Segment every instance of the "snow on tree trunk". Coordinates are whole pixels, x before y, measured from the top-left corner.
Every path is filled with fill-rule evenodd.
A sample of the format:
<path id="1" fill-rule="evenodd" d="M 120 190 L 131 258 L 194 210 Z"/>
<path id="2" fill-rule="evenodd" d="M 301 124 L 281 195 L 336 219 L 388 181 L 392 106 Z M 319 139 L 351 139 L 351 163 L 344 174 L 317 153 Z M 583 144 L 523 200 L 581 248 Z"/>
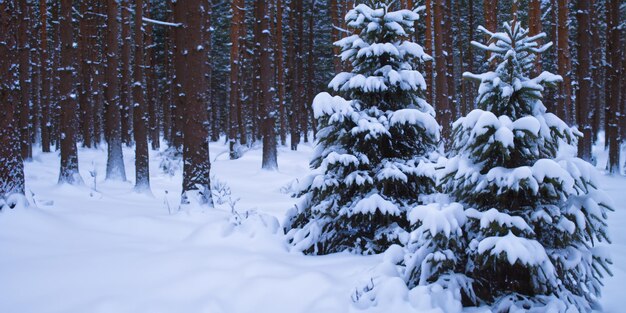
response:
<path id="1" fill-rule="evenodd" d="M 184 72 L 179 71 L 175 74 L 180 77 L 185 76 L 182 80 L 182 91 L 186 94 L 183 113 L 184 120 L 183 137 L 183 160 L 184 166 L 183 173 L 182 204 L 186 204 L 213 207 L 213 201 L 210 186 L 210 167 L 208 139 L 208 129 L 206 125 L 208 118 L 208 113 L 206 109 L 206 93 L 202 88 L 204 79 L 202 71 L 205 55 L 202 37 L 202 21 L 201 17 L 203 8 L 201 2 L 194 0 L 178 0 L 175 7 L 177 16 L 183 18 L 176 21 L 185 25 L 175 33 L 182 37 L 180 51 L 186 51 L 183 55 Z"/>
<path id="2" fill-rule="evenodd" d="M 119 25 L 118 21 L 119 9 L 118 0 L 108 0 L 106 7 L 107 18 L 106 41 L 105 49 L 106 47 L 105 91 L 107 135 L 107 153 L 106 180 L 126 180 L 125 168 L 123 160 L 122 144 L 120 104 L 118 68 L 119 64 L 118 56 L 119 52 L 119 40 L 118 42 Z"/>
<path id="3" fill-rule="evenodd" d="M 333 96 L 322 92 L 313 101 L 314 116 L 319 122 L 318 142 L 311 165 L 315 172 L 303 183 L 300 203 L 289 213 L 285 224 L 288 240 L 294 249 L 307 253 L 322 254 L 344 251 L 366 254 L 382 252 L 392 244 L 406 241 L 408 226 L 406 219 L 407 210 L 420 202 L 420 196 L 434 192 L 435 188 L 433 159 L 439 140 L 440 128 L 434 118 L 434 110 L 423 98 L 426 87 L 423 75 L 416 69 L 420 63 L 431 60 L 421 46 L 408 40 L 413 32 L 418 15 L 410 10 L 388 11 L 393 1 L 370 1 L 357 6 L 346 15 L 347 24 L 356 33 L 334 43 L 342 49 L 341 58 L 352 66 L 352 72 L 339 73 L 328 86 L 342 96 Z"/>
<path id="4" fill-rule="evenodd" d="M 75 84 L 75 69 L 73 63 L 73 44 L 72 11 L 72 0 L 61 0 L 61 55 L 59 72 L 60 82 L 59 86 L 60 104 L 61 108 L 60 113 L 60 139 L 61 157 L 60 166 L 59 183 L 78 184 L 84 184 L 79 172 L 77 148 L 76 129 L 77 122 L 76 117 L 77 105 L 77 100 Z"/>
<path id="5" fill-rule="evenodd" d="M 0 176 L 0 209 L 4 208 L 4 203 L 15 195 L 24 195 L 24 168 L 22 156 L 21 157 L 20 134 L 17 122 L 15 99 L 12 99 L 14 94 L 15 68 L 12 63 L 14 60 L 4 56 L 0 61 L 0 144 L 2 148 L 0 151 Z M 15 32 L 15 17 L 12 16 L 16 9 L 13 3 L 9 1 L 3 1 L 0 5 L 0 46 L 0 55 L 6 56 L 15 54 L 16 47 L 15 37 L 10 35 Z"/>

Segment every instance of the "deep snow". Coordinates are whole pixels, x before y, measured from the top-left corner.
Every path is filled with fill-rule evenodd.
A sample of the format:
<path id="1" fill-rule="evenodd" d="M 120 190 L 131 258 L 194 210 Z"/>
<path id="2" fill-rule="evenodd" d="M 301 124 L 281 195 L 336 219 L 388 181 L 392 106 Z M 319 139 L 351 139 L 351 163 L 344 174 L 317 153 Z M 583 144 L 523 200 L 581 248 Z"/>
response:
<path id="1" fill-rule="evenodd" d="M 286 211 L 297 202 L 286 192 L 309 172 L 308 163 L 312 150 L 311 146 L 301 144 L 299 152 L 279 148 L 279 172 L 261 171 L 261 150 L 253 148 L 237 161 L 228 160 L 227 146 L 221 143 L 211 143 L 214 178 L 229 186 L 232 195 L 223 198 L 238 199 L 233 214 L 227 200 L 216 209 L 179 211 L 181 171 L 172 176 L 163 173 L 159 167 L 161 155 L 151 151 L 152 195 L 134 193 L 132 182 L 105 182 L 106 149 L 80 149 L 79 156 L 81 174 L 86 183 L 83 187 L 57 186 L 59 155 L 38 153 L 26 166 L 27 190 L 32 193 L 36 206 L 0 212 L 0 312 L 50 313 L 55 312 L 112 312 L 116 313 L 135 312 L 290 312 L 335 312 L 358 311 L 352 304 L 351 298 L 359 281 L 363 281 L 382 260 L 382 256 L 358 256 L 343 254 L 324 256 L 306 256 L 288 251 L 277 222 L 282 223 Z M 612 270 L 615 276 L 607 279 L 603 300 L 605 312 L 622 312 L 626 301 L 622 284 L 626 279 L 626 178 L 603 176 L 601 188 L 613 197 L 616 211 L 609 215 L 609 228 L 613 243 L 610 249 L 614 263 Z M 134 176 L 133 149 L 124 148 L 127 175 L 131 180 Z M 396 302 L 380 312 L 401 312 L 410 306 Z M 95 168 L 97 172 L 95 192 L 90 172 Z"/>

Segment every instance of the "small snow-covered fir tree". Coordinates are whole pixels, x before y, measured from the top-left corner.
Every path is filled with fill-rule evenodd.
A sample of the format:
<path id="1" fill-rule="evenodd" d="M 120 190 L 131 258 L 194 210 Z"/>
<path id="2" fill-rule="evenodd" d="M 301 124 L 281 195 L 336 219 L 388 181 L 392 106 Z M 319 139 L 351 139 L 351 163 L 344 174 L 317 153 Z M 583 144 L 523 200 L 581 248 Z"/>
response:
<path id="1" fill-rule="evenodd" d="M 411 286 L 435 283 L 456 284 L 466 304 L 490 304 L 495 312 L 589 312 L 597 303 L 603 275 L 609 272 L 610 259 L 596 245 L 608 240 L 606 222 L 609 200 L 598 190 L 594 167 L 570 153 L 581 133 L 571 128 L 555 115 L 547 112 L 541 100 L 544 88 L 562 81 L 560 76 L 545 72 L 533 78 L 529 77 L 536 56 L 548 49 L 552 44 L 538 45 L 544 34 L 532 36 L 518 22 L 504 23 L 504 31 L 495 33 L 482 28 L 478 29 L 491 37 L 489 46 L 473 42 L 475 46 L 490 53 L 494 71 L 480 74 L 465 73 L 464 77 L 480 83 L 476 109 L 455 122 L 449 159 L 441 173 L 444 189 L 462 205 L 435 205 L 418 207 L 409 213 L 418 230 L 413 253 L 405 258 L 406 276 Z"/>
<path id="2" fill-rule="evenodd" d="M 435 191 L 435 170 L 431 160 L 438 145 L 440 128 L 434 118 L 434 110 L 421 96 L 426 87 L 423 75 L 416 69 L 420 63 L 431 60 L 421 46 L 408 40 L 418 16 L 415 12 L 408 10 L 390 11 L 392 0 L 378 0 L 359 4 L 346 15 L 346 21 L 355 34 L 334 43 L 342 48 L 341 59 L 351 63 L 352 71 L 338 74 L 328 86 L 340 94 L 333 97 L 327 93 L 321 93 L 313 100 L 314 113 L 319 122 L 318 142 L 311 165 L 315 171 L 303 185 L 300 193 L 301 201 L 288 215 L 285 225 L 288 239 L 294 249 L 307 253 L 324 254 L 342 251 L 367 254 L 382 252 L 393 243 L 405 241 L 408 225 L 406 218 L 407 209 L 418 204 L 420 195 L 431 193 Z"/>

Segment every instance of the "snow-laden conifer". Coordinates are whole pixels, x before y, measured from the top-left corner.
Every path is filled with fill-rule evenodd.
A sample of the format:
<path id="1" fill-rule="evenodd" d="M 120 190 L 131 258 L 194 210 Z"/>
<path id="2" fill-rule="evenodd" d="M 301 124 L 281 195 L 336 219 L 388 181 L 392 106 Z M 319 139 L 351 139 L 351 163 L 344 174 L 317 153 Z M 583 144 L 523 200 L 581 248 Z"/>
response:
<path id="1" fill-rule="evenodd" d="M 464 209 L 450 205 L 432 208 L 419 208 L 409 214 L 419 224 L 418 235 L 426 238 L 414 244 L 415 252 L 406 259 L 407 276 L 410 286 L 444 282 L 446 287 L 456 287 L 467 304 L 491 304 L 495 312 L 567 312 L 589 312 L 597 303 L 603 275 L 608 272 L 609 259 L 597 245 L 608 240 L 606 222 L 610 200 L 598 189 L 594 166 L 573 156 L 572 151 L 580 134 L 575 128 L 571 128 L 555 115 L 548 112 L 542 102 L 544 88 L 560 82 L 562 77 L 546 72 L 530 78 L 536 56 L 550 47 L 550 43 L 541 46 L 538 42 L 545 34 L 529 36 L 528 31 L 515 21 L 504 25 L 503 32 L 491 32 L 483 28 L 478 29 L 491 37 L 488 45 L 472 42 L 475 46 L 491 54 L 490 63 L 495 65 L 495 71 L 479 74 L 464 73 L 464 77 L 480 83 L 477 101 L 478 108 L 455 122 L 449 159 L 441 173 L 444 188 Z M 428 226 L 434 213 L 439 214 L 438 225 Z"/>
<path id="2" fill-rule="evenodd" d="M 319 123 L 318 142 L 311 165 L 315 172 L 304 182 L 300 193 L 301 201 L 288 215 L 285 225 L 289 242 L 295 250 L 318 254 L 346 251 L 365 254 L 382 252 L 393 243 L 406 241 L 408 225 L 406 215 L 408 208 L 418 205 L 420 196 L 435 191 L 435 169 L 431 160 L 438 145 L 440 128 L 434 118 L 434 109 L 421 97 L 426 88 L 425 79 L 417 68 L 420 63 L 431 60 L 421 46 L 408 40 L 418 16 L 415 12 L 408 10 L 390 11 L 393 0 L 360 3 L 346 15 L 347 24 L 356 33 L 335 43 L 342 48 L 341 58 L 350 64 L 352 71 L 338 74 L 328 85 L 339 95 L 321 93 L 313 100 L 314 114 Z"/>

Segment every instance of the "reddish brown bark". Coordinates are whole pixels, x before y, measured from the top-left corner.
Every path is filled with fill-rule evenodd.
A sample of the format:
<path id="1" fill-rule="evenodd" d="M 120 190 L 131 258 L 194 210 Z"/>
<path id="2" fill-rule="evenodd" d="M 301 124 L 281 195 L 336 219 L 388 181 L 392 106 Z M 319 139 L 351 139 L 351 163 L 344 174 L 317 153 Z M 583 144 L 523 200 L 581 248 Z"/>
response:
<path id="1" fill-rule="evenodd" d="M 9 196 L 16 193 L 20 194 L 24 194 L 24 170 L 23 161 L 21 155 L 19 132 L 17 121 L 15 101 L 11 100 L 14 75 L 11 71 L 11 65 L 12 59 L 7 57 L 2 57 L 0 60 L 0 145 L 3 147 L 0 150 L 0 175 L 0 199 L 4 199 Z M 15 55 L 16 51 L 16 43 L 14 39 L 15 30 L 15 18 L 13 14 L 16 8 L 14 6 L 13 1 L 2 1 L 0 4 L 0 43 L 0 55 L 4 56 Z"/>
<path id="2" fill-rule="evenodd" d="M 135 144 L 135 190 L 142 192 L 149 191 L 150 187 L 149 170 L 149 162 L 146 124 L 147 124 L 144 82 L 144 36 L 142 28 L 142 24 L 144 5 L 142 0 L 135 0 L 134 39 L 135 51 L 134 55 L 133 68 L 133 110 L 134 127 L 133 132 Z"/>
<path id="3" fill-rule="evenodd" d="M 559 97 L 556 114 L 562 118 L 568 123 L 572 122 L 571 116 L 572 100 L 572 83 L 570 74 L 571 68 L 571 54 L 569 44 L 569 30 L 567 24 L 569 14 L 568 1 L 566 0 L 558 0 L 557 29 L 557 50 L 558 74 L 563 77 L 563 83 L 559 85 Z"/>
<path id="4" fill-rule="evenodd" d="M 592 40 L 590 30 L 590 6 L 589 1 L 578 1 L 576 13 L 578 22 L 577 39 L 579 45 L 578 54 L 578 65 L 576 73 L 578 83 L 578 87 L 576 91 L 576 103 L 577 123 L 578 127 L 582 132 L 584 137 L 579 139 L 578 148 L 578 154 L 583 160 L 591 161 L 592 138 L 593 139 L 591 122 L 593 119 L 593 111 L 590 106 L 591 98 L 591 76 L 592 72 L 591 63 L 591 46 Z"/>
<path id="5" fill-rule="evenodd" d="M 179 49 L 188 52 L 183 55 L 182 62 L 184 66 L 186 78 L 182 80 L 182 89 L 186 94 L 184 105 L 183 152 L 183 184 L 181 200 L 183 204 L 193 201 L 206 206 L 213 207 L 210 183 L 210 166 L 208 144 L 208 130 L 205 124 L 208 119 L 205 100 L 205 92 L 202 88 L 205 79 L 201 70 L 205 61 L 205 49 L 202 34 L 203 23 L 202 18 L 202 2 L 194 0 L 178 0 L 175 6 L 175 13 L 178 22 L 182 22 L 184 26 L 177 30 L 177 36 L 181 37 Z M 199 198 L 191 200 L 191 191 L 197 191 Z M 177 76 L 182 76 L 184 72 L 177 72 Z"/>
<path id="6" fill-rule="evenodd" d="M 235 0 L 231 2 L 232 18 L 230 32 L 231 45 L 230 56 L 230 97 L 229 120 L 229 130 L 228 134 L 229 138 L 229 145 L 230 159 L 235 159 L 239 157 L 235 151 L 238 133 L 238 112 L 240 104 L 240 84 L 239 80 L 241 59 L 240 54 L 240 36 L 242 24 L 244 22 L 245 12 L 243 9 L 244 1 L 242 0 Z"/>
<path id="7" fill-rule="evenodd" d="M 30 26 L 29 5 L 26 0 L 16 0 L 19 4 L 18 18 L 19 22 L 17 38 L 17 42 L 19 51 L 19 81 L 20 91 L 19 122 L 20 132 L 21 152 L 23 160 L 29 160 L 32 156 L 30 117 L 31 85 L 30 46 L 29 42 Z"/>
<path id="8" fill-rule="evenodd" d="M 61 40 L 61 53 L 59 74 L 60 82 L 59 89 L 61 110 L 60 111 L 60 145 L 61 157 L 60 166 L 59 183 L 76 184 L 82 184 L 83 182 L 79 172 L 76 137 L 76 114 L 77 106 L 76 97 L 74 96 L 75 86 L 74 78 L 75 70 L 73 66 L 73 36 L 72 17 L 71 13 L 72 9 L 72 0 L 61 0 L 61 14 L 60 18 Z"/>
<path id="9" fill-rule="evenodd" d="M 435 0 L 433 10 L 435 24 L 434 22 L 435 68 L 436 75 L 435 80 L 436 86 L 435 103 L 435 107 L 437 111 L 437 115 L 440 119 L 442 128 L 442 139 L 447 140 L 450 136 L 453 114 L 450 105 L 448 91 L 449 93 L 447 73 L 448 70 L 446 56 L 444 52 L 444 39 L 445 35 L 444 28 L 445 18 L 444 20 L 445 4 L 445 0 Z"/>
<path id="10" fill-rule="evenodd" d="M 47 19 L 47 7 L 47 0 L 40 0 L 40 13 L 41 23 L 40 46 L 41 68 L 40 70 L 41 80 L 41 143 L 43 152 L 50 152 L 50 134 L 51 130 L 50 119 L 50 81 L 49 68 L 50 66 L 48 56 Z"/>

